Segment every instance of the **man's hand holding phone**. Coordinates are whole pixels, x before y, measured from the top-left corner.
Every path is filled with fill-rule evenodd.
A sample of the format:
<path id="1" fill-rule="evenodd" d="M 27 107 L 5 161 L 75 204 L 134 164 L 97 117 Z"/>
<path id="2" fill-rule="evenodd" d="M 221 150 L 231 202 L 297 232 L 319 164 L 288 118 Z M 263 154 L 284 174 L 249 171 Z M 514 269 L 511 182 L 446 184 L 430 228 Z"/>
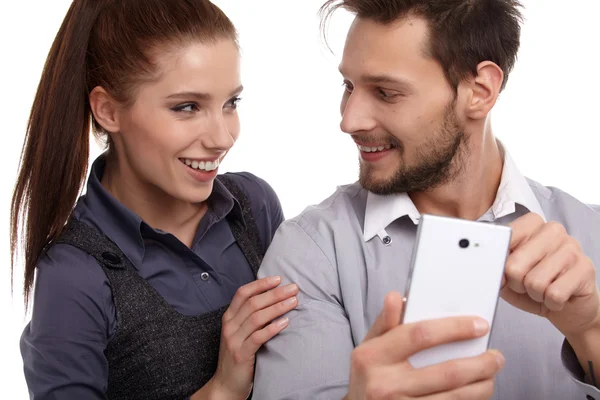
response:
<path id="1" fill-rule="evenodd" d="M 504 365 L 504 359 L 500 353 L 494 350 L 490 350 L 476 357 L 459 359 L 418 369 L 413 368 L 407 360 L 410 356 L 422 350 L 444 344 L 481 337 L 489 331 L 489 324 L 484 320 L 473 317 L 454 317 L 407 324 L 400 324 L 403 307 L 403 298 L 399 293 L 393 292 L 386 296 L 383 309 L 362 343 L 352 351 L 350 379 L 347 399 L 411 399 L 415 398 L 431 400 L 454 398 L 478 400 L 491 398 L 494 391 L 494 378 Z"/>

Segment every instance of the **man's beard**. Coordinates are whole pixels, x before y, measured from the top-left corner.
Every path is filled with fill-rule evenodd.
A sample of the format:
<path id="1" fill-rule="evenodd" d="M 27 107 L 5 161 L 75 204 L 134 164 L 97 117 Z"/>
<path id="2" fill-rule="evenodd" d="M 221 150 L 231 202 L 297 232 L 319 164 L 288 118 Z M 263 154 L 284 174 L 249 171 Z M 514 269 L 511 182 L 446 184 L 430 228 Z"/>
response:
<path id="1" fill-rule="evenodd" d="M 411 193 L 428 191 L 454 180 L 461 172 L 464 167 L 465 160 L 468 150 L 465 133 L 458 123 L 454 110 L 454 100 L 447 108 L 442 122 L 438 131 L 429 142 L 419 147 L 416 151 L 415 159 L 418 163 L 413 166 L 402 165 L 396 170 L 391 178 L 384 180 L 377 180 L 373 178 L 372 169 L 369 164 L 361 163 L 359 182 L 366 189 L 378 195 L 388 195 L 407 192 Z M 391 143 L 395 146 L 394 151 L 399 151 L 402 158 L 404 151 L 404 147 L 401 142 L 394 138 Z"/>

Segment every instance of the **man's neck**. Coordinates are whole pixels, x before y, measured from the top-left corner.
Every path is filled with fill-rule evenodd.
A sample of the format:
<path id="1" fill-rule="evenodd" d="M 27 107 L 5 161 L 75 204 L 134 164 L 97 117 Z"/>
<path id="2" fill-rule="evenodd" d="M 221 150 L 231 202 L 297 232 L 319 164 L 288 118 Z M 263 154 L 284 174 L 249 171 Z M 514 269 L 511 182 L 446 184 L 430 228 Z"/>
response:
<path id="1" fill-rule="evenodd" d="M 465 164 L 457 177 L 450 182 L 427 192 L 408 193 L 420 214 L 429 214 L 461 218 L 471 220 L 476 220 L 484 214 L 493 205 L 500 184 L 503 167 L 503 155 L 499 146 L 490 130 L 484 136 L 483 140 L 478 143 L 469 142 L 469 151 L 464 160 Z"/>

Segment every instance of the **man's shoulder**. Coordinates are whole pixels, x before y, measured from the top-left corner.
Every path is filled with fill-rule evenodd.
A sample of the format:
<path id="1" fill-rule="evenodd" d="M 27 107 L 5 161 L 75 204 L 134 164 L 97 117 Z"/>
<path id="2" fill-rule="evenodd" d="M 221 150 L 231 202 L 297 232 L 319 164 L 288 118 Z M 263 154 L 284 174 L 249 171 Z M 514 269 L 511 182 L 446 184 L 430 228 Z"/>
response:
<path id="1" fill-rule="evenodd" d="M 338 187 L 329 197 L 319 203 L 307 207 L 298 215 L 285 221 L 279 226 L 272 243 L 267 252 L 259 273 L 260 277 L 294 271 L 300 268 L 310 267 L 314 271 L 320 271 L 326 274 L 320 277 L 320 285 L 333 276 L 337 276 L 337 260 L 336 251 L 343 246 L 349 250 L 353 248 L 352 244 L 362 238 L 362 226 L 360 214 L 361 208 L 363 215 L 366 202 L 366 191 L 357 184 L 351 184 Z M 330 282 L 333 288 L 335 283 Z"/>
<path id="2" fill-rule="evenodd" d="M 596 265 L 600 267 L 600 249 L 597 245 L 597 238 L 600 233 L 600 206 L 588 204 L 578 199 L 572 195 L 558 188 L 549 186 L 545 186 L 535 181 L 528 179 L 531 188 L 537 198 L 544 213 L 547 221 L 555 221 L 563 225 L 569 234 L 573 237 L 578 240 L 587 255 L 593 259 Z"/>
<path id="3" fill-rule="evenodd" d="M 291 223 L 295 223 L 303 227 L 313 227 L 325 225 L 331 227 L 340 227 L 350 224 L 364 218 L 364 211 L 366 204 L 367 191 L 357 183 L 338 186 L 334 192 L 328 197 L 319 203 L 307 207 L 297 216 L 288 220 Z"/>
<path id="4" fill-rule="evenodd" d="M 328 197 L 319 203 L 307 207 L 298 215 L 283 222 L 279 228 L 277 236 L 293 241 L 298 240 L 297 236 L 307 236 L 312 241 L 323 247 L 329 248 L 332 244 L 340 240 L 348 242 L 353 238 L 362 238 L 367 192 L 357 183 L 340 186 Z"/>
<path id="5" fill-rule="evenodd" d="M 562 213 L 568 212 L 569 214 L 574 213 L 589 213 L 592 218 L 600 218 L 600 205 L 586 203 L 559 188 L 551 186 L 546 186 L 535 180 L 526 177 L 530 187 L 540 203 L 545 212 L 547 211 L 551 213 L 561 212 Z"/>

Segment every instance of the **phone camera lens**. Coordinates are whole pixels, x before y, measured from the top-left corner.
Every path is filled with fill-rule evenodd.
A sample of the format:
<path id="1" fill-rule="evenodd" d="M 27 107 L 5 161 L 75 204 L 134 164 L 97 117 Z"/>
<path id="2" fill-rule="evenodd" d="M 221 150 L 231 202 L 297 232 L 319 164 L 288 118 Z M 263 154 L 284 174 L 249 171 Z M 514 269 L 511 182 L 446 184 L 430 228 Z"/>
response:
<path id="1" fill-rule="evenodd" d="M 469 247 L 470 241 L 466 239 L 461 239 L 459 242 L 459 247 L 464 249 L 465 248 Z"/>

